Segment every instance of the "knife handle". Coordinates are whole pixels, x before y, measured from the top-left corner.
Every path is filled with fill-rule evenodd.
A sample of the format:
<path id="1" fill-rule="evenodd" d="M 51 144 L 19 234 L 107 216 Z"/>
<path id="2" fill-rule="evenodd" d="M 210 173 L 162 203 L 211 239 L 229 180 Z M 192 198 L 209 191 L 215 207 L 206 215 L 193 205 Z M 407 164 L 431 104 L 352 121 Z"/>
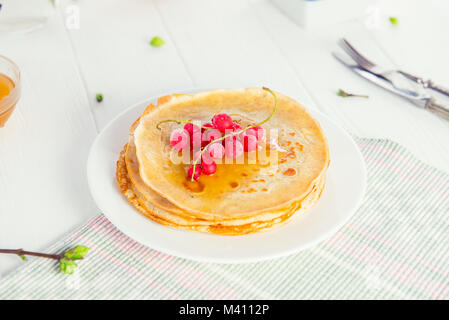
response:
<path id="1" fill-rule="evenodd" d="M 436 84 L 433 81 L 429 80 L 428 80 L 426 84 L 428 88 L 432 89 L 448 96 L 449 96 L 449 89 L 447 89 Z"/>
<path id="2" fill-rule="evenodd" d="M 449 106 L 441 104 L 434 99 L 432 99 L 434 98 L 430 99 L 426 105 L 426 109 L 428 109 L 433 112 L 440 116 L 445 118 L 445 119 L 449 120 Z"/>

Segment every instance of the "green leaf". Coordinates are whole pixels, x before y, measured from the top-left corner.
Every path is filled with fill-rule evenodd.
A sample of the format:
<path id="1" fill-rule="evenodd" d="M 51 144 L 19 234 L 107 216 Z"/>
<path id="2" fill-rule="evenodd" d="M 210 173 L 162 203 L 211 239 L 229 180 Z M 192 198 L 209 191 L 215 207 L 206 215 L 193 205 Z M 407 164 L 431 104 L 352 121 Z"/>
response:
<path id="1" fill-rule="evenodd" d="M 397 17 L 390 17 L 389 19 L 392 25 L 398 25 L 399 22 Z"/>
<path id="2" fill-rule="evenodd" d="M 97 92 L 96 97 L 97 102 L 102 102 L 104 98 L 103 94 L 99 93 L 98 94 Z"/>
<path id="3" fill-rule="evenodd" d="M 77 264 L 73 261 L 69 259 L 64 257 L 65 258 L 60 259 L 60 271 L 61 271 L 65 274 L 73 274 L 73 273 L 77 266 Z"/>
<path id="4" fill-rule="evenodd" d="M 337 93 L 338 96 L 346 98 L 347 97 L 353 97 L 370 98 L 366 95 L 363 95 L 350 93 L 343 91 L 345 90 L 339 89 L 339 91 Z"/>
<path id="5" fill-rule="evenodd" d="M 154 36 L 150 42 L 150 44 L 154 47 L 160 47 L 165 44 L 165 42 L 161 37 L 157 36 L 155 36 L 155 38 Z"/>
<path id="6" fill-rule="evenodd" d="M 27 260 L 26 256 L 22 255 L 20 255 L 20 257 L 23 261 L 27 261 Z"/>
<path id="7" fill-rule="evenodd" d="M 64 256 L 69 259 L 74 260 L 79 260 L 84 258 L 90 249 L 86 246 L 82 245 L 78 245 L 74 247 L 66 252 L 65 252 Z"/>
<path id="8" fill-rule="evenodd" d="M 337 95 L 342 97 L 346 97 L 348 96 L 348 92 L 347 94 L 344 90 L 340 89 L 339 90 L 337 93 Z"/>

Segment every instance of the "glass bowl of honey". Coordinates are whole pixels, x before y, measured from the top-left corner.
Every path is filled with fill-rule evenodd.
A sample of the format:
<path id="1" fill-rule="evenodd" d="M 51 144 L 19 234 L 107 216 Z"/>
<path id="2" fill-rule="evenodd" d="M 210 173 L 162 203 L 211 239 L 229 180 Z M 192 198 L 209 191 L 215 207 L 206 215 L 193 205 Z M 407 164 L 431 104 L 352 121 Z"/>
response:
<path id="1" fill-rule="evenodd" d="M 3 127 L 11 115 L 20 97 L 21 88 L 20 81 L 20 71 L 18 67 L 14 62 L 9 59 L 5 57 L 0 55 L 0 128 Z"/>

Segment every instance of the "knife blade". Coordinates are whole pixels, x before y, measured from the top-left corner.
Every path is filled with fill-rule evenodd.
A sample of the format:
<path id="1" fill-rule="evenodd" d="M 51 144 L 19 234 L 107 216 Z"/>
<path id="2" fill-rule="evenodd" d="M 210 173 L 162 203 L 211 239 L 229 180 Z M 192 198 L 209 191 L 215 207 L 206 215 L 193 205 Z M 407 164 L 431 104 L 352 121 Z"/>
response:
<path id="1" fill-rule="evenodd" d="M 359 75 L 373 83 L 389 91 L 399 95 L 411 101 L 416 104 L 420 107 L 424 108 L 426 103 L 426 99 L 430 97 L 422 93 L 416 92 L 409 89 L 404 89 L 399 87 L 395 87 L 392 83 L 384 78 L 374 74 L 360 67 L 355 63 L 348 57 L 333 51 L 333 56 L 344 65 Z"/>
<path id="2" fill-rule="evenodd" d="M 443 117 L 449 120 L 449 107 L 436 102 L 430 95 L 420 90 L 413 91 L 408 88 L 406 89 L 394 86 L 391 81 L 370 72 L 360 67 L 350 58 L 337 52 L 332 52 L 333 56 L 344 65 L 360 76 L 381 87 L 408 100 L 417 106 L 421 108 L 430 110 L 438 115 Z"/>

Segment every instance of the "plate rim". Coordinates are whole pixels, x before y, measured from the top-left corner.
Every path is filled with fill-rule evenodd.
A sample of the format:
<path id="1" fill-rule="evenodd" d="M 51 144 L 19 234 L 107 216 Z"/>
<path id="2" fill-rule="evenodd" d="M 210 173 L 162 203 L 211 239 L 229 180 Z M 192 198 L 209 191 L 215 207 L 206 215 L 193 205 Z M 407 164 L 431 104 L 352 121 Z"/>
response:
<path id="1" fill-rule="evenodd" d="M 139 240 L 138 238 L 129 227 L 119 223 L 99 206 L 97 197 L 92 184 L 90 171 L 92 166 L 92 158 L 97 146 L 101 139 L 114 123 L 131 111 L 140 107 L 143 113 L 145 106 L 158 98 L 169 93 L 163 93 L 154 95 L 148 98 L 140 100 L 122 111 L 105 125 L 101 131 L 100 131 L 91 145 L 87 159 L 86 171 L 89 190 L 96 205 L 100 211 L 116 228 L 135 241 L 142 245 L 154 250 L 162 252 L 173 256 L 195 261 L 222 264 L 244 264 L 271 260 L 295 254 L 301 251 L 306 250 L 329 238 L 344 226 L 362 204 L 366 194 L 367 184 L 367 173 L 365 161 L 359 147 L 353 138 L 348 132 L 319 110 L 306 108 L 307 111 L 313 116 L 316 114 L 325 119 L 337 128 L 348 139 L 355 150 L 359 161 L 361 165 L 361 178 L 362 183 L 358 199 L 351 207 L 348 214 L 331 228 L 314 239 L 302 245 L 289 249 L 283 250 L 277 253 L 268 254 L 264 254 L 258 257 L 238 258 L 237 259 L 208 257 L 200 255 L 185 254 L 178 250 L 156 245 L 149 245 Z M 184 93 L 193 93 L 216 89 L 190 89 L 186 90 L 178 90 L 175 92 Z M 176 232 L 182 230 L 172 229 Z"/>

